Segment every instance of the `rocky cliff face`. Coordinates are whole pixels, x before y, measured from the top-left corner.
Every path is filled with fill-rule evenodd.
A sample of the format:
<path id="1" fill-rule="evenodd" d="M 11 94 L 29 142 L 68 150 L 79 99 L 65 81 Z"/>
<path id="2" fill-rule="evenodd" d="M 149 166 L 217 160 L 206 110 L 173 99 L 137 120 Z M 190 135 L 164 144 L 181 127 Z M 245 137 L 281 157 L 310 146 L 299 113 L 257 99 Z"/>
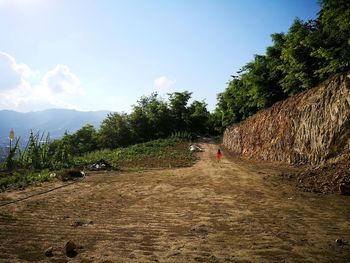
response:
<path id="1" fill-rule="evenodd" d="M 260 112 L 244 122 L 230 127 L 225 130 L 224 135 L 223 142 L 226 148 L 237 154 L 250 158 L 274 161 L 280 161 L 295 164 L 320 164 L 345 152 L 350 150 L 350 73 L 344 75 L 338 76 L 326 81 L 315 88 L 294 96 L 284 101 L 276 103 L 270 108 Z"/>

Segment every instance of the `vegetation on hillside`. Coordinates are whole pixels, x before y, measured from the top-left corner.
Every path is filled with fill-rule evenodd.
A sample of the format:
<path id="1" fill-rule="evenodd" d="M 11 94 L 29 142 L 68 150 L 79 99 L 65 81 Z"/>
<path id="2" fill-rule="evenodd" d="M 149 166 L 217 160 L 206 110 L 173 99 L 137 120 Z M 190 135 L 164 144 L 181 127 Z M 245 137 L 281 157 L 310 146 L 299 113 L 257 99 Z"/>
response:
<path id="1" fill-rule="evenodd" d="M 97 150 L 80 155 L 67 154 L 62 159 L 62 152 L 44 151 L 45 148 L 50 148 L 50 143 L 46 141 L 40 143 L 36 143 L 34 148 L 29 147 L 13 156 L 11 169 L 0 171 L 0 191 L 11 186 L 22 187 L 31 184 L 39 183 L 47 181 L 54 177 L 55 173 L 62 174 L 68 168 L 76 167 L 83 170 L 89 169 L 94 164 L 98 162 L 102 159 L 111 165 L 111 169 L 132 169 L 155 168 L 183 167 L 192 165 L 196 159 L 188 149 L 188 140 L 182 136 L 175 136 L 165 139 L 160 139 L 138 144 L 128 147 L 122 148 Z M 67 148 L 67 141 L 59 141 L 63 147 L 61 149 Z M 4 163 L 2 168 L 6 168 L 7 163 Z M 35 141 L 37 136 L 33 135 Z M 53 144 L 58 143 L 55 140 Z"/>
<path id="2" fill-rule="evenodd" d="M 265 55 L 255 55 L 254 60 L 246 64 L 237 74 L 233 76 L 225 91 L 219 94 L 217 107 L 214 113 L 216 129 L 221 131 L 229 125 L 242 121 L 262 109 L 269 107 L 276 102 L 313 87 L 333 75 L 350 71 L 350 0 L 320 0 L 321 9 L 317 18 L 306 22 L 296 18 L 287 33 L 277 33 L 272 35 L 273 45 L 267 48 Z"/>
<path id="3" fill-rule="evenodd" d="M 15 140 L 7 155 L 7 157 L 0 167 L 7 172 L 7 177 L 0 176 L 0 187 L 6 187 L 13 184 L 22 185 L 34 182 L 36 177 L 38 181 L 49 180 L 49 171 L 57 171 L 74 167 L 86 167 L 102 159 L 106 160 L 116 167 L 172 167 L 187 166 L 193 162 L 193 157 L 188 150 L 188 143 L 194 136 L 206 135 L 210 132 L 209 127 L 210 116 L 205 102 L 194 101 L 189 105 L 191 93 L 186 91 L 170 93 L 168 103 L 159 97 L 155 92 L 148 97 L 144 96 L 134 105 L 131 114 L 119 113 L 110 113 L 102 123 L 100 129 L 96 130 L 93 125 L 87 124 L 73 134 L 65 133 L 62 139 L 51 141 L 48 135 L 31 132 L 28 143 L 25 147 L 21 147 L 19 138 Z"/>
<path id="4" fill-rule="evenodd" d="M 124 148 L 118 148 L 113 150 L 107 149 L 91 152 L 81 156 L 76 156 L 74 159 L 74 163 L 79 166 L 89 166 L 97 160 L 103 159 L 109 163 L 114 167 L 125 168 L 158 168 L 181 167 L 189 166 L 193 164 L 195 158 L 188 149 L 188 144 L 187 140 L 183 140 L 176 137 L 172 137 L 167 139 L 160 139 L 138 144 Z"/>
<path id="5" fill-rule="evenodd" d="M 137 103 L 130 114 L 122 113 L 111 113 L 102 121 L 100 129 L 96 130 L 92 125 L 87 124 L 73 134 L 66 133 L 62 140 L 58 140 L 51 144 L 53 151 L 58 152 L 62 151 L 64 144 L 66 147 L 65 152 L 74 155 L 79 155 L 96 150 L 109 149 L 114 149 L 161 138 L 167 138 L 173 134 L 184 133 L 189 138 L 200 135 L 207 135 L 213 132 L 210 123 L 210 114 L 204 101 L 194 101 L 190 104 L 191 93 L 187 91 L 183 92 L 175 92 L 169 95 L 169 102 L 158 97 L 157 93 L 153 93 L 149 96 L 143 96 Z"/>

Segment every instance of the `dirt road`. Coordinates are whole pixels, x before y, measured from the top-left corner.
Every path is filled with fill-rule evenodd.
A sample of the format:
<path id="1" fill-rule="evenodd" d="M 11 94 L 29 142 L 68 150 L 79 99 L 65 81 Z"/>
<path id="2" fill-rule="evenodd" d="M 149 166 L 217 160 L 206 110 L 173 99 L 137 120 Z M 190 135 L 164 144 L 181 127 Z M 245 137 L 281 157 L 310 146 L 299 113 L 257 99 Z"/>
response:
<path id="1" fill-rule="evenodd" d="M 350 262 L 350 242 L 350 198 L 336 195 L 324 196 L 308 193 L 299 192 L 275 179 L 284 168 L 232 160 L 225 157 L 219 165 L 213 160 L 217 147 L 213 144 L 201 144 L 205 151 L 199 154 L 199 161 L 191 168 L 118 173 L 95 173 L 74 184 L 12 204 L 0 206 L 0 262 L 215 262 Z M 46 190 L 62 183 L 57 182 L 21 191 L 0 193 L 0 203 Z M 69 239 L 78 245 L 77 254 L 67 258 L 62 248 Z M 45 257 L 44 252 L 49 246 L 53 247 L 53 257 Z M 344 243 L 334 241 L 341 238 Z"/>

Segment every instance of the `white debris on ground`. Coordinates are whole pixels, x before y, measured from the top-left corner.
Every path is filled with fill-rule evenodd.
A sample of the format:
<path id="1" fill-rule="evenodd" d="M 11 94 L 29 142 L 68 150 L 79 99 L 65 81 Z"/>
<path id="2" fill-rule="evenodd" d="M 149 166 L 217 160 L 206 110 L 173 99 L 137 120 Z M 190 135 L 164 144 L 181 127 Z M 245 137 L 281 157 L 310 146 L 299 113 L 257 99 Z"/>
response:
<path id="1" fill-rule="evenodd" d="M 190 151 L 193 152 L 203 152 L 204 150 L 198 146 L 193 144 L 191 145 L 190 146 Z"/>

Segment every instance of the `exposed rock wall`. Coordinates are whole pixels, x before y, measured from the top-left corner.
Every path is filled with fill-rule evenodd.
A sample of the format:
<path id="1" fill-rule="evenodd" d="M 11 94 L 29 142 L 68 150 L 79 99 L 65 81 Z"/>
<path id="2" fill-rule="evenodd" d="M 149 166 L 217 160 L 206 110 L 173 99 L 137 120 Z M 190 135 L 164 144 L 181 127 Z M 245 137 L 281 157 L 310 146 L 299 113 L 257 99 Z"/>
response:
<path id="1" fill-rule="evenodd" d="M 276 103 L 272 107 L 258 113 L 242 123 L 227 128 L 224 133 L 223 144 L 230 150 L 245 157 L 266 160 L 287 162 L 293 164 L 320 164 L 350 149 L 350 74 L 347 74 L 335 77 L 321 84 L 317 87 L 291 97 L 284 101 Z"/>

